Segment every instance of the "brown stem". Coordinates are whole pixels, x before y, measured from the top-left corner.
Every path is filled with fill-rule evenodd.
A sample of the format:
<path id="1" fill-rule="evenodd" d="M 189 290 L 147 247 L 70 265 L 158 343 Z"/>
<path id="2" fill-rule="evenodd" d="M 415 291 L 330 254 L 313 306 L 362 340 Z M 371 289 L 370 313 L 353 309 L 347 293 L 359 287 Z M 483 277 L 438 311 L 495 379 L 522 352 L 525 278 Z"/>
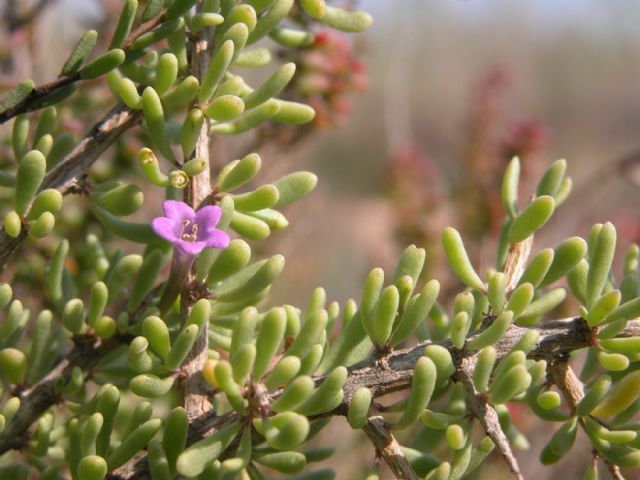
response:
<path id="1" fill-rule="evenodd" d="M 373 444 L 377 453 L 385 462 L 398 480 L 418 480 L 418 477 L 403 452 L 400 445 L 395 438 L 386 427 L 383 417 L 378 416 L 369 418 L 363 429 L 364 432 Z"/>
<path id="2" fill-rule="evenodd" d="M 521 472 L 516 458 L 512 450 L 508 440 L 500 425 L 498 415 L 494 407 L 488 402 L 486 397 L 482 393 L 477 391 L 472 380 L 478 355 L 470 356 L 462 359 L 457 376 L 464 386 L 467 393 L 467 398 L 469 401 L 469 407 L 474 416 L 477 418 L 486 434 L 490 437 L 502 455 L 515 477 L 520 480 L 524 478 Z"/>
<path id="3" fill-rule="evenodd" d="M 204 326 L 193 347 L 182 366 L 183 377 L 180 383 L 180 387 L 183 403 L 189 419 L 199 418 L 207 413 L 211 408 L 208 392 L 208 386 L 202 374 L 202 370 L 208 354 L 208 320 Z M 206 119 L 200 130 L 192 158 L 199 158 L 205 161 L 206 168 L 197 175 L 192 177 L 184 193 L 184 200 L 196 210 L 208 198 L 212 191 L 210 179 L 209 148 L 209 125 Z M 202 81 L 209 60 L 208 45 L 211 34 L 210 29 L 206 28 L 201 30 L 196 38 L 192 42 L 190 67 L 192 75 Z M 194 302 L 199 299 L 193 287 L 194 275 L 190 274 L 188 282 L 183 286 L 181 301 L 181 308 L 184 319 L 188 315 Z M 197 7 L 200 9 L 202 1 Z"/>

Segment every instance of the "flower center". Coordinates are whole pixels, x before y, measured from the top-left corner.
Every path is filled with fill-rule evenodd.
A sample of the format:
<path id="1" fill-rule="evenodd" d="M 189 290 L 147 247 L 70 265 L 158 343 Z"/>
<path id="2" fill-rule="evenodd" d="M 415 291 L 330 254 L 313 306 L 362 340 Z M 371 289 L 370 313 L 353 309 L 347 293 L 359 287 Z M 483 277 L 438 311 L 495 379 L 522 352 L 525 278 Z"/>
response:
<path id="1" fill-rule="evenodd" d="M 191 220 L 184 220 L 181 233 L 181 238 L 186 241 L 192 243 L 196 242 L 198 237 L 198 224 L 190 221 Z"/>

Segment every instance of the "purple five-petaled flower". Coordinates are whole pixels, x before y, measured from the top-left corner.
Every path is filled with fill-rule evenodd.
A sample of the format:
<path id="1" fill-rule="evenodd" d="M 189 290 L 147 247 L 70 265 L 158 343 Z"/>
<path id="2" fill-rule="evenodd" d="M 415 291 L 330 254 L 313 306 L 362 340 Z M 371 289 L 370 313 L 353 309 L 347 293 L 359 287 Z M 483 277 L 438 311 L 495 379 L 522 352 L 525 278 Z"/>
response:
<path id="1" fill-rule="evenodd" d="M 225 248 L 229 245 L 230 239 L 227 233 L 217 228 L 222 212 L 219 206 L 205 206 L 196 212 L 184 202 L 171 200 L 165 200 L 163 204 L 164 216 L 155 218 L 151 223 L 151 227 L 156 234 L 174 245 L 180 252 L 192 257 L 197 255 L 206 247 Z"/>

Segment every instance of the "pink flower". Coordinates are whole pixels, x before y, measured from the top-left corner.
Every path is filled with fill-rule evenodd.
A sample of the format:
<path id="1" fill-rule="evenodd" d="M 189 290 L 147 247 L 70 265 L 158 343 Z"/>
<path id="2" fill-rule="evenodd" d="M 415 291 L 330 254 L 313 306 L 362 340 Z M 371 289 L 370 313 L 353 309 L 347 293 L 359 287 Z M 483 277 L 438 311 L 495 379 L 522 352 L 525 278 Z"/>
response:
<path id="1" fill-rule="evenodd" d="M 222 212 L 219 206 L 205 206 L 196 212 L 184 202 L 171 200 L 165 200 L 163 204 L 164 216 L 155 218 L 151 223 L 151 227 L 157 235 L 171 243 L 181 252 L 189 256 L 196 256 L 206 247 L 225 248 L 229 245 L 230 239 L 227 233 L 216 228 L 220 220 Z"/>

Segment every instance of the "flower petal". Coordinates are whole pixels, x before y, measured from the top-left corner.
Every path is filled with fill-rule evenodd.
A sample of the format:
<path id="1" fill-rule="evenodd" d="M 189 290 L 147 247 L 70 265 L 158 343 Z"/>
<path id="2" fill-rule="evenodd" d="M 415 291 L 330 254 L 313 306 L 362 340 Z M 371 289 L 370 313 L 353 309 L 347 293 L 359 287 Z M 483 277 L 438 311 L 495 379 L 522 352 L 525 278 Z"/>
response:
<path id="1" fill-rule="evenodd" d="M 205 240 L 207 247 L 211 247 L 223 249 L 228 247 L 230 242 L 230 238 L 228 234 L 224 231 L 219 229 L 213 228 L 207 232 L 207 236 Z"/>
<path id="2" fill-rule="evenodd" d="M 206 206 L 198 210 L 195 214 L 195 221 L 198 225 L 200 230 L 209 231 L 213 227 L 217 226 L 220 220 L 222 213 L 222 209 L 218 206 Z"/>
<path id="3" fill-rule="evenodd" d="M 178 239 L 178 232 L 176 232 L 176 222 L 171 219 L 164 217 L 156 217 L 151 223 L 152 230 L 159 236 L 164 239 L 174 244 Z"/>
<path id="4" fill-rule="evenodd" d="M 190 256 L 195 256 L 199 254 L 206 246 L 206 242 L 202 241 L 192 242 L 188 242 L 179 238 L 174 244 L 180 251 Z"/>
<path id="5" fill-rule="evenodd" d="M 186 220 L 193 221 L 195 217 L 195 213 L 191 207 L 187 204 L 183 202 L 179 201 L 171 200 L 165 200 L 163 203 L 164 216 L 171 219 L 175 221 L 179 224 Z"/>

